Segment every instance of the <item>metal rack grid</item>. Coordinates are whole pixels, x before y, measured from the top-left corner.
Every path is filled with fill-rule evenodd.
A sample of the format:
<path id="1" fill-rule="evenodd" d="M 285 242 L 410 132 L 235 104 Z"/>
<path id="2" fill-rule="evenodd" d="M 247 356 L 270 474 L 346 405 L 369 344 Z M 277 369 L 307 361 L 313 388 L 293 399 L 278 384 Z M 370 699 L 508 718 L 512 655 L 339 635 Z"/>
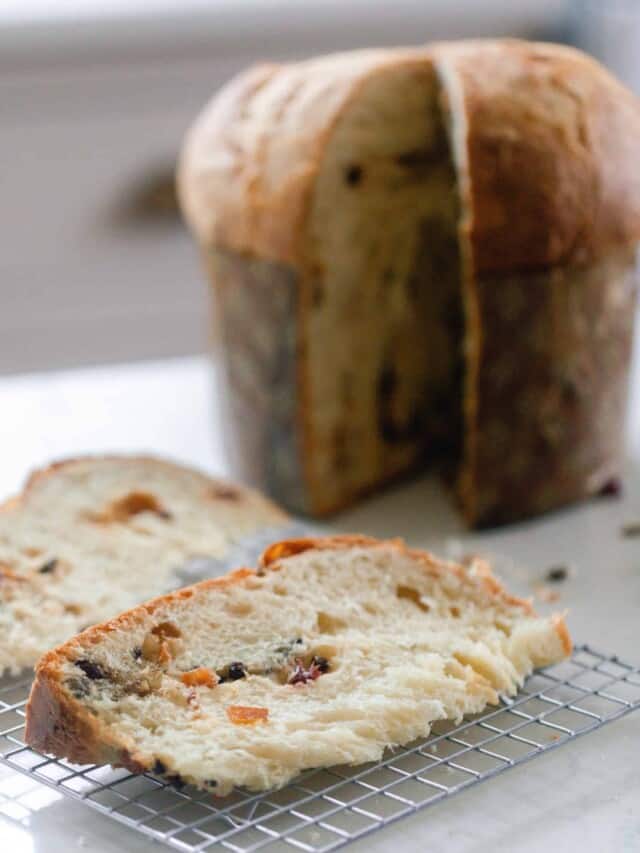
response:
<path id="1" fill-rule="evenodd" d="M 283 853 L 297 849 L 317 853 L 333 850 L 386 824 L 547 751 L 640 707 L 640 669 L 583 645 L 568 660 L 533 674 L 518 695 L 456 726 L 447 722 L 436 723 L 429 738 L 387 753 L 380 762 L 355 767 L 336 767 L 306 772 L 283 789 L 258 795 L 239 791 L 220 799 L 188 787 L 180 789 L 149 775 L 138 776 L 108 767 L 78 766 L 41 755 L 24 745 L 24 707 L 31 679 L 12 680 L 0 687 L 0 760 L 13 769 L 74 798 L 136 830 L 186 853 L 224 851 Z"/>

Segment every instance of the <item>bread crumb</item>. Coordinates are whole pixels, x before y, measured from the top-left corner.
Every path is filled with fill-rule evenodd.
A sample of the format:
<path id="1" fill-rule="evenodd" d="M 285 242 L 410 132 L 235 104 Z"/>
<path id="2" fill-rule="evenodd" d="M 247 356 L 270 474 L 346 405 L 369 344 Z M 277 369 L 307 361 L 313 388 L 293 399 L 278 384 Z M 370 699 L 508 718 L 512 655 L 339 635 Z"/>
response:
<path id="1" fill-rule="evenodd" d="M 544 584 L 536 584 L 534 587 L 534 594 L 539 601 L 545 603 L 552 603 L 557 601 L 560 597 L 559 592 Z"/>
<path id="2" fill-rule="evenodd" d="M 564 581 L 570 578 L 574 575 L 574 571 L 571 566 L 563 564 L 557 564 L 549 567 L 545 574 L 545 581 L 552 583 L 556 583 Z"/>
<path id="3" fill-rule="evenodd" d="M 621 535 L 625 538 L 631 538 L 640 536 L 640 520 L 628 522 L 622 525 L 621 530 Z"/>

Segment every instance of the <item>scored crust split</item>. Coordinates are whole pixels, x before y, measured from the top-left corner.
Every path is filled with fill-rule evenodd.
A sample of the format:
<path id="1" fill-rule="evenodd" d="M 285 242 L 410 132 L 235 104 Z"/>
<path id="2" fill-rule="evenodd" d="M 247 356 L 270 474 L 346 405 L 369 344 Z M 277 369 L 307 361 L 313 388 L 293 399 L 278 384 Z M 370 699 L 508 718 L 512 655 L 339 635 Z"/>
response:
<path id="1" fill-rule="evenodd" d="M 90 625 L 105 620 L 153 596 L 184 585 L 195 578 L 190 569 L 196 559 L 225 559 L 232 547 L 261 530 L 271 530 L 270 540 L 277 537 L 289 518 L 272 503 L 256 493 L 166 461 L 145 457 L 112 456 L 64 460 L 33 473 L 20 496 L 7 501 L 0 509 L 0 674 L 32 666 L 44 652 Z"/>
<path id="2" fill-rule="evenodd" d="M 502 695 L 513 695 L 533 668 L 559 661 L 572 647 L 562 616 L 538 617 L 528 602 L 509 595 L 480 560 L 465 568 L 407 548 L 400 542 L 345 536 L 280 542 L 265 551 L 257 571 L 248 568 L 165 595 L 87 631 L 45 655 L 39 663 L 26 714 L 26 740 L 33 748 L 78 762 L 121 765 L 134 772 L 147 771 L 224 795 L 235 785 L 259 791 L 284 784 L 305 768 L 376 761 L 387 747 L 428 735 L 432 721 L 479 712 Z"/>
<path id="3" fill-rule="evenodd" d="M 329 513 L 428 461 L 454 460 L 458 464 L 457 494 L 468 522 L 480 525 L 525 518 L 600 491 L 619 475 L 635 293 L 635 249 L 640 236 L 640 112 L 637 99 L 592 59 L 569 47 L 512 40 L 477 40 L 407 49 L 359 51 L 287 65 L 263 65 L 240 75 L 215 96 L 186 138 L 178 175 L 183 210 L 196 235 L 212 277 L 222 342 L 222 375 L 239 471 L 289 507 L 313 514 Z"/>

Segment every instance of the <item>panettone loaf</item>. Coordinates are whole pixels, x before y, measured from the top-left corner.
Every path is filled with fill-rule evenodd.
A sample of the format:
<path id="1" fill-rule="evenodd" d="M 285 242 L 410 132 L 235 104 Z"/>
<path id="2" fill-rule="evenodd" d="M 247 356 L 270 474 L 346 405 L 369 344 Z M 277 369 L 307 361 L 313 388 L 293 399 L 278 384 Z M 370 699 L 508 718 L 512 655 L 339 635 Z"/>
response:
<path id="1" fill-rule="evenodd" d="M 523 518 L 600 491 L 619 473 L 635 289 L 635 248 L 640 235 L 640 111 L 636 98 L 594 61 L 568 47 L 510 40 L 445 43 L 415 49 L 354 52 L 285 66 L 263 65 L 236 78 L 214 98 L 187 137 L 178 174 L 182 204 L 213 277 L 224 352 L 223 366 L 233 443 L 242 474 L 294 508 L 319 515 L 341 507 L 384 482 L 438 457 L 458 460 L 458 496 L 470 524 L 489 524 Z"/>
<path id="2" fill-rule="evenodd" d="M 508 595 L 481 560 L 464 569 L 399 544 L 356 537 L 283 541 L 265 551 L 258 572 L 246 569 L 164 596 L 89 630 L 46 655 L 39 664 L 27 709 L 26 741 L 34 748 L 79 762 L 120 764 L 135 772 L 148 771 L 225 795 L 235 784 L 258 790 L 282 785 L 304 768 L 378 760 L 386 746 L 406 743 L 428 734 L 432 721 L 478 712 L 502 694 L 512 695 L 530 670 L 562 659 L 572 646 L 562 617 L 538 618 L 529 603 Z"/>
<path id="3" fill-rule="evenodd" d="M 269 542 L 283 534 L 288 517 L 262 496 L 181 466 L 154 458 L 113 456 L 65 460 L 33 473 L 21 495 L 5 503 L 0 510 L 0 675 L 33 665 L 44 652 L 90 625 L 109 618 L 153 596 L 181 586 L 194 579 L 192 561 L 201 558 L 224 560 L 235 547 L 264 528 Z"/>

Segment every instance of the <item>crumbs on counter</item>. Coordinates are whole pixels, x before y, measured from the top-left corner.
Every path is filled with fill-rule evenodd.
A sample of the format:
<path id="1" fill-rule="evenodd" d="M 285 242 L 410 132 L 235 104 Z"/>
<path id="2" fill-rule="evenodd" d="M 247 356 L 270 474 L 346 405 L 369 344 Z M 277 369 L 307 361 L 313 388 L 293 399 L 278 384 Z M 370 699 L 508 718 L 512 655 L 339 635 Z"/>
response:
<path id="1" fill-rule="evenodd" d="M 640 519 L 624 523 L 620 529 L 622 537 L 627 538 L 640 537 Z"/>
<path id="2" fill-rule="evenodd" d="M 621 479 L 617 477 L 613 477 L 603 485 L 597 494 L 600 497 L 618 497 L 622 496 L 623 490 Z"/>
<path id="3" fill-rule="evenodd" d="M 558 583 L 567 580 L 573 573 L 568 565 L 561 564 L 557 564 L 548 568 L 545 577 L 546 582 L 551 583 Z"/>
<path id="4" fill-rule="evenodd" d="M 548 567 L 542 578 L 532 580 L 531 584 L 533 588 L 534 594 L 537 600 L 543 603 L 552 603 L 558 601 L 561 596 L 556 586 L 575 576 L 575 570 L 571 565 L 563 563 L 557 563 Z"/>
<path id="5" fill-rule="evenodd" d="M 552 603 L 558 601 L 560 597 L 560 595 L 558 591 L 544 584 L 536 584 L 533 588 L 535 597 L 542 603 Z"/>

